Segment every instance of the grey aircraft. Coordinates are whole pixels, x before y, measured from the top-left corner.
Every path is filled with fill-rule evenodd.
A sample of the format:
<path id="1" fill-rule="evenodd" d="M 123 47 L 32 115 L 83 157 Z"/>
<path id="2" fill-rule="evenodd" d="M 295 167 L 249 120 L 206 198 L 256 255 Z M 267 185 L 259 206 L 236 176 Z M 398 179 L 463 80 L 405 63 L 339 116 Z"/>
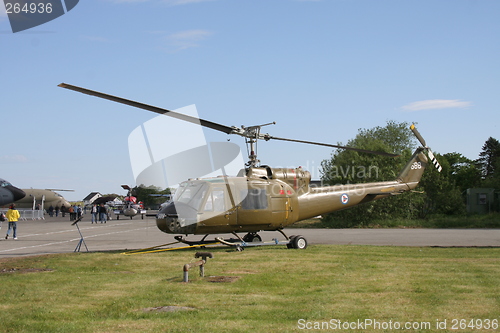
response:
<path id="1" fill-rule="evenodd" d="M 6 205 L 12 203 L 25 197 L 26 193 L 22 190 L 14 186 L 9 182 L 5 180 L 0 178 L 0 206 Z"/>

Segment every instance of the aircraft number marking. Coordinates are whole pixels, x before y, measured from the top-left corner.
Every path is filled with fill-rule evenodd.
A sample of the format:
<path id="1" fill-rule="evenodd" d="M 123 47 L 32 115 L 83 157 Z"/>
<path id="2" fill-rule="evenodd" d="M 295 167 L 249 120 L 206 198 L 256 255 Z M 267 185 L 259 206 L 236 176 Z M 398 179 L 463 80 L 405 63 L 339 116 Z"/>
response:
<path id="1" fill-rule="evenodd" d="M 421 162 L 414 162 L 411 167 L 412 170 L 419 169 L 423 168 L 422 167 L 422 166 Z"/>

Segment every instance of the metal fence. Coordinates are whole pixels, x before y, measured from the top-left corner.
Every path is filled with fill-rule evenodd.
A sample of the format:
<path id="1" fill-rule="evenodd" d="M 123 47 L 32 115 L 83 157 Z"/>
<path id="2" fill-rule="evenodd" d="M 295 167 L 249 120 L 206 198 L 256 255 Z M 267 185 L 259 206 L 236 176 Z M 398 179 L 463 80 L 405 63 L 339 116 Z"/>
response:
<path id="1" fill-rule="evenodd" d="M 20 215 L 20 220 L 39 220 L 44 219 L 44 211 L 42 210 L 21 209 L 20 209 L 16 209 L 19 211 Z M 7 210 L 5 209 L 0 209 L 0 212 L 6 214 Z"/>

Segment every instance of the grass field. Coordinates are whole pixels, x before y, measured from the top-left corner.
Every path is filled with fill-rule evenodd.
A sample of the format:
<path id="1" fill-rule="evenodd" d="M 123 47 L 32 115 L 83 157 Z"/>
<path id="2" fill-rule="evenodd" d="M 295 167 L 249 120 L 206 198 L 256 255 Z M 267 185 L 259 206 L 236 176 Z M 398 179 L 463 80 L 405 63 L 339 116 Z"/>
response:
<path id="1" fill-rule="evenodd" d="M 252 248 L 239 253 L 226 248 L 206 249 L 215 255 L 206 265 L 206 278 L 199 277 L 197 268 L 190 269 L 190 283 L 182 283 L 183 265 L 194 261 L 194 250 L 128 256 L 118 253 L 76 253 L 4 260 L 0 261 L 0 332 L 276 332 L 309 331 L 319 327 L 327 331 L 389 331 L 393 328 L 411 326 L 409 331 L 444 332 L 497 331 L 500 312 L 500 248 L 431 248 L 317 245 L 303 250 L 288 250 L 285 246 Z"/>

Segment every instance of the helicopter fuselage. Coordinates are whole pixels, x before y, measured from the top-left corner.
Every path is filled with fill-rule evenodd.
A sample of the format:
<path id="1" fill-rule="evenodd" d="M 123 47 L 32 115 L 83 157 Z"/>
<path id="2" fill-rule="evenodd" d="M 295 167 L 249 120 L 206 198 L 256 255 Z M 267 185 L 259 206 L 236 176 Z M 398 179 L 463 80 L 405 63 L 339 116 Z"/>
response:
<path id="1" fill-rule="evenodd" d="M 236 177 L 220 177 L 201 179 L 194 179 L 181 183 L 175 194 L 173 201 L 158 212 L 156 222 L 161 231 L 174 234 L 203 234 L 269 231 L 279 230 L 295 222 L 339 210 L 348 208 L 359 204 L 402 193 L 416 187 L 427 164 L 427 157 L 418 149 L 395 181 L 315 187 L 310 184 L 311 176 L 309 172 L 299 167 L 294 169 L 274 168 L 264 166 L 245 169 Z"/>

